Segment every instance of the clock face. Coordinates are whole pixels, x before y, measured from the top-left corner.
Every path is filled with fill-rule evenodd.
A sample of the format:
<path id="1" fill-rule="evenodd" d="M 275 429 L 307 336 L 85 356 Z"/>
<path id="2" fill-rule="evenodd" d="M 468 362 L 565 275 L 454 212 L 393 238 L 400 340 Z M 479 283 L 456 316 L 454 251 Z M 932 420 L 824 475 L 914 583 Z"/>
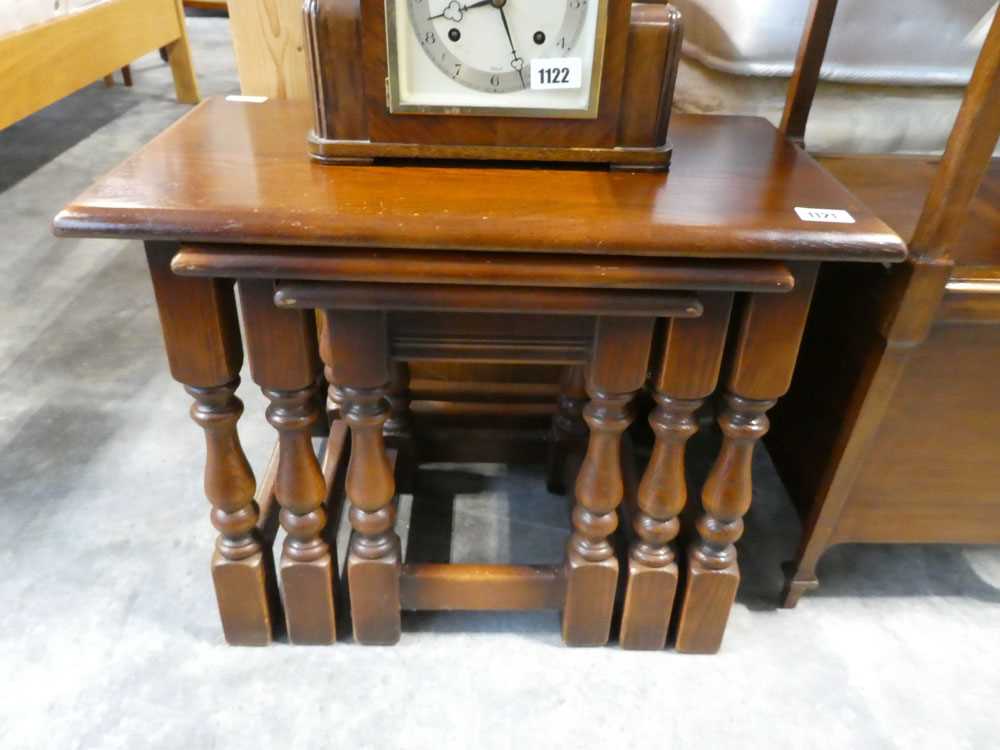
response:
<path id="1" fill-rule="evenodd" d="M 607 0 L 386 0 L 389 72 L 389 107 L 391 112 L 472 114 L 544 117 L 596 117 L 603 52 Z"/>

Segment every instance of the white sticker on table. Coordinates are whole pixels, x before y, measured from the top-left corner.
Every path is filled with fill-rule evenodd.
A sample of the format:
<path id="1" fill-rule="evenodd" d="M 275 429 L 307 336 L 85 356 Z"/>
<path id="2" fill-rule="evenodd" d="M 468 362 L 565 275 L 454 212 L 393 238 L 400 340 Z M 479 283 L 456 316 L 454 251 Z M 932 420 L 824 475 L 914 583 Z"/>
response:
<path id="1" fill-rule="evenodd" d="M 855 220 L 851 214 L 845 210 L 816 208 L 795 207 L 795 211 L 801 220 L 807 222 L 835 223 L 842 224 L 854 224 Z"/>
<path id="2" fill-rule="evenodd" d="M 540 58 L 532 59 L 530 68 L 531 82 L 530 88 L 534 90 L 573 89 L 580 89 L 582 85 L 582 63 L 581 58 Z"/>

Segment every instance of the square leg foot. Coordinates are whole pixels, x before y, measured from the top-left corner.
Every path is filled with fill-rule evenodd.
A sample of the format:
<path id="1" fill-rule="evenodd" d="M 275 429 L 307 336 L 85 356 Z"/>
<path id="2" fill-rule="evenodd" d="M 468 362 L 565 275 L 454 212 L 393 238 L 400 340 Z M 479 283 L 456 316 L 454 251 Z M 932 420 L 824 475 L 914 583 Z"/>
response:
<path id="1" fill-rule="evenodd" d="M 676 647 L 679 652 L 695 654 L 714 654 L 720 650 L 730 611 L 734 602 L 740 579 L 738 564 L 734 562 L 726 568 L 719 570 L 706 568 L 689 553 L 687 578 L 679 620 Z"/>
<path id="2" fill-rule="evenodd" d="M 319 560 L 310 562 L 298 562 L 285 559 L 281 561 L 281 573 L 287 629 L 290 643 L 302 645 L 327 645 L 336 642 L 336 625 L 334 595 L 334 566 L 331 557 L 327 556 Z"/>
<path id="3" fill-rule="evenodd" d="M 781 608 L 790 609 L 796 607 L 803 594 L 818 588 L 819 582 L 813 570 L 803 570 L 798 568 L 794 562 L 786 562 L 782 566 L 786 576 L 786 583 L 782 593 Z"/>
<path id="4" fill-rule="evenodd" d="M 621 648 L 628 650 L 661 650 L 665 647 L 671 615 L 678 583 L 678 567 L 675 563 L 659 568 L 652 568 L 630 559 L 620 637 Z"/>
<path id="5" fill-rule="evenodd" d="M 588 562 L 571 552 L 566 563 L 566 593 L 562 621 L 562 632 L 564 643 L 573 646 L 602 646 L 608 643 L 619 570 L 618 561 L 615 557 L 599 562 Z"/>
<path id="6" fill-rule="evenodd" d="M 268 565 L 263 552 L 238 561 L 229 561 L 217 551 L 213 554 L 211 566 L 216 597 L 225 638 L 228 644 L 238 646 L 268 646 L 272 641 L 274 628 L 273 565 Z"/>
<path id="7" fill-rule="evenodd" d="M 366 559 L 350 553 L 347 562 L 347 571 L 351 608 L 351 616 L 355 639 L 363 645 L 395 645 L 401 637 L 400 575 L 401 567 L 398 550 L 391 555 L 374 560 Z"/>

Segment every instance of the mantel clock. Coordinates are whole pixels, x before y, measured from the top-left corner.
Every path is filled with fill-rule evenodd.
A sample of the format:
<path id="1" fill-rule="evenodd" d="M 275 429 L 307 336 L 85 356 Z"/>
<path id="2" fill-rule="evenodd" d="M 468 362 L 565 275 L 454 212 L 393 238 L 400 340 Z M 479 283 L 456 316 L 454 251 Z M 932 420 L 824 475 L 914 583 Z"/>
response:
<path id="1" fill-rule="evenodd" d="M 667 131 L 681 40 L 680 14 L 669 5 L 618 0 L 307 0 L 304 12 L 315 105 L 315 128 L 309 139 L 312 156 L 323 162 L 368 162 L 376 158 L 473 159 L 604 163 L 627 168 L 666 169 L 671 154 Z"/>

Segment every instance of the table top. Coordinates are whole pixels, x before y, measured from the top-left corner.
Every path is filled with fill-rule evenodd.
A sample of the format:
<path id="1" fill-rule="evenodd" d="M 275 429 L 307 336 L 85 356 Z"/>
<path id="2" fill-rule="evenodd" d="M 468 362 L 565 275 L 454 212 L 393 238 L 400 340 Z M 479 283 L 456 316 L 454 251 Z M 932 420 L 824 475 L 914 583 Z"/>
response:
<path id="1" fill-rule="evenodd" d="M 305 138 L 311 122 L 307 103 L 272 101 L 253 103 L 212 99 L 201 104 L 73 201 L 53 220 L 56 235 L 231 243 L 640 255 L 697 258 L 775 258 L 813 260 L 897 261 L 906 257 L 904 241 L 809 156 L 787 142 L 773 126 L 761 118 L 677 114 L 672 121 L 673 163 L 669 173 L 616 172 L 604 169 L 453 164 L 345 166 L 316 164 L 307 156 Z M 822 223 L 800 219 L 795 207 L 848 211 L 855 223 Z"/>

